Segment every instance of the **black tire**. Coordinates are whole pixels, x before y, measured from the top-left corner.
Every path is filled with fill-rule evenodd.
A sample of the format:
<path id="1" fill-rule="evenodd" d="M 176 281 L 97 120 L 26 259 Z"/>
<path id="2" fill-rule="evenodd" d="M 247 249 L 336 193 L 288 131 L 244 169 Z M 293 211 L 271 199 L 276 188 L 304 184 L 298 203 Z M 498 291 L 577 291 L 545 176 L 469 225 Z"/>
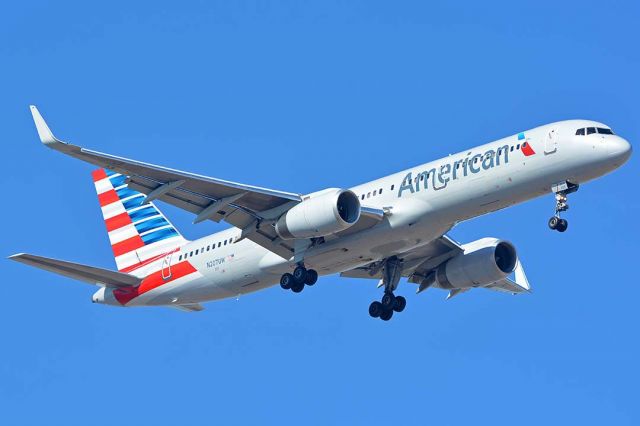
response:
<path id="1" fill-rule="evenodd" d="M 568 223 L 567 220 L 563 219 L 561 219 L 558 224 L 557 228 L 555 229 L 559 232 L 564 232 L 566 231 L 568 227 Z"/>
<path id="2" fill-rule="evenodd" d="M 307 272 L 306 267 L 305 269 L 303 266 L 299 266 L 295 268 L 293 272 L 293 276 L 294 280 L 298 283 L 304 284 Z"/>
<path id="3" fill-rule="evenodd" d="M 556 230 L 561 219 L 559 217 L 555 216 L 554 216 L 549 219 L 548 224 L 549 228 L 553 230 Z"/>
<path id="4" fill-rule="evenodd" d="M 370 304 L 369 309 L 369 315 L 374 318 L 378 318 L 384 311 L 384 308 L 383 308 L 381 303 L 377 301 L 375 301 Z"/>
<path id="5" fill-rule="evenodd" d="M 393 314 L 393 310 L 384 310 L 380 315 L 380 319 L 382 319 L 384 321 L 388 321 L 392 318 Z"/>
<path id="6" fill-rule="evenodd" d="M 292 285 L 294 282 L 293 276 L 289 273 L 284 273 L 281 278 L 280 283 L 281 288 L 285 289 L 286 290 L 290 289 Z"/>
<path id="7" fill-rule="evenodd" d="M 300 293 L 304 288 L 304 283 L 296 283 L 294 282 L 291 287 L 291 290 L 295 293 Z"/>
<path id="8" fill-rule="evenodd" d="M 305 284 L 312 286 L 316 283 L 318 278 L 318 274 L 315 270 L 311 269 L 310 269 L 306 271 Z"/>
<path id="9" fill-rule="evenodd" d="M 393 310 L 393 307 L 395 302 L 395 298 L 394 294 L 389 292 L 385 292 L 382 298 L 381 303 L 385 310 Z"/>
<path id="10" fill-rule="evenodd" d="M 394 305 L 393 309 L 394 311 L 399 313 L 403 311 L 405 309 L 406 305 L 406 299 L 402 296 L 396 296 Z"/>

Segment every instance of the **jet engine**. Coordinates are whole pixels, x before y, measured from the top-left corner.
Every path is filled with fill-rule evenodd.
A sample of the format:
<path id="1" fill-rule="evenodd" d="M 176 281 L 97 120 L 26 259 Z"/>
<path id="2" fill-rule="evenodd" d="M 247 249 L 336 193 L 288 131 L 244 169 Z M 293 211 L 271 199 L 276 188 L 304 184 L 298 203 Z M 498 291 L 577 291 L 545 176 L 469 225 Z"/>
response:
<path id="1" fill-rule="evenodd" d="M 465 252 L 456 256 L 438 267 L 435 274 L 435 281 L 440 288 L 449 289 L 458 289 L 474 287 L 482 287 L 505 278 L 514 271 L 517 261 L 517 255 L 515 247 L 509 242 L 493 238 L 484 238 L 462 246 Z"/>
<path id="2" fill-rule="evenodd" d="M 307 238 L 327 236 L 347 229 L 358 221 L 361 207 L 358 197 L 350 190 L 331 188 L 310 195 L 308 199 L 304 200 L 290 209 L 277 220 L 275 227 L 277 234 L 284 239 Z"/>

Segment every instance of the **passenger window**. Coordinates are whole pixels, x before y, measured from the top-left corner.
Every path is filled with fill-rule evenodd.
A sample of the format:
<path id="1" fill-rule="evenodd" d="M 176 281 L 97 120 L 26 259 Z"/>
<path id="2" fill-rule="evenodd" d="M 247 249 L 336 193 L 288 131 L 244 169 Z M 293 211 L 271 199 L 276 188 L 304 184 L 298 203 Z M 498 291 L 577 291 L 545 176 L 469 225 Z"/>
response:
<path id="1" fill-rule="evenodd" d="M 196 248 L 195 255 L 198 255 L 199 250 L 197 249 Z"/>
<path id="2" fill-rule="evenodd" d="M 192 250 L 189 254 L 189 257 L 192 257 L 193 256 L 193 252 Z"/>
<path id="3" fill-rule="evenodd" d="M 379 189 L 379 194 L 382 194 L 382 188 Z"/>
<path id="4" fill-rule="evenodd" d="M 218 248 L 221 247 L 221 242 L 218 242 Z"/>
<path id="5" fill-rule="evenodd" d="M 516 149 L 520 150 L 518 149 L 520 149 L 520 144 L 517 144 Z"/>
<path id="6" fill-rule="evenodd" d="M 596 128 L 594 127 L 588 127 L 587 130 L 587 135 L 596 133 Z"/>
<path id="7" fill-rule="evenodd" d="M 179 256 L 179 261 L 183 260 L 182 259 L 182 255 Z"/>
<path id="8" fill-rule="evenodd" d="M 370 198 L 371 194 L 370 192 L 368 193 L 367 194 L 367 198 Z"/>
<path id="9" fill-rule="evenodd" d="M 224 244 L 226 247 L 227 243 L 227 240 L 224 240 Z"/>
<path id="10" fill-rule="evenodd" d="M 603 128 L 597 128 L 597 132 L 600 134 L 613 134 L 612 130 L 611 129 Z"/>
<path id="11" fill-rule="evenodd" d="M 578 129 L 575 134 L 578 135 L 585 135 L 585 129 L 583 128 L 579 129 Z"/>
<path id="12" fill-rule="evenodd" d="M 208 252 L 210 250 L 210 246 L 208 244 L 207 249 Z"/>
<path id="13" fill-rule="evenodd" d="M 390 190 L 394 190 L 395 185 L 392 185 L 390 189 Z"/>
<path id="14" fill-rule="evenodd" d="M 527 146 L 527 142 L 526 142 L 522 144 L 522 148 L 525 148 Z"/>
<path id="15" fill-rule="evenodd" d="M 513 152 L 514 148 L 514 146 L 511 146 L 510 148 L 510 152 Z"/>
<path id="16" fill-rule="evenodd" d="M 373 196 L 376 196 L 377 192 L 377 190 L 374 190 L 373 192 Z"/>
<path id="17" fill-rule="evenodd" d="M 364 200 L 365 198 L 365 194 L 362 194 L 361 199 Z"/>

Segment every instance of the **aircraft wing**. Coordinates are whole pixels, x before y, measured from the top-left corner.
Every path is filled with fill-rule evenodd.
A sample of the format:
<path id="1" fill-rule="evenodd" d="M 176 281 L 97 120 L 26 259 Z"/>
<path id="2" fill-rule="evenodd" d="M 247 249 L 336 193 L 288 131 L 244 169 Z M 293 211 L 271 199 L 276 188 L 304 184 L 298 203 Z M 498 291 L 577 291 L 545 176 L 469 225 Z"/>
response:
<path id="1" fill-rule="evenodd" d="M 133 287 L 137 286 L 141 283 L 141 279 L 128 274 L 71 262 L 23 253 L 10 256 L 9 259 L 31 266 L 32 266 L 91 284 L 101 284 L 110 287 Z"/>
<path id="2" fill-rule="evenodd" d="M 410 277 L 417 274 L 426 276 L 431 271 L 441 264 L 463 251 L 462 246 L 446 235 L 442 236 L 423 246 L 405 253 L 398 254 L 398 257 L 403 258 L 403 276 Z M 343 272 L 340 275 L 344 277 L 357 278 L 370 278 L 381 279 L 381 269 L 377 263 Z"/>
<path id="3" fill-rule="evenodd" d="M 128 176 L 127 182 L 130 188 L 148 195 L 146 201 L 158 199 L 196 214 L 194 224 L 208 219 L 217 222 L 222 220 L 242 230 L 242 238 L 248 238 L 288 260 L 294 253 L 294 241 L 284 241 L 279 238 L 271 225 L 280 215 L 302 200 L 301 195 L 237 183 L 141 162 L 95 151 L 60 141 L 53 134 L 35 106 L 30 107 L 40 139 L 48 147 L 87 162 Z"/>
<path id="4" fill-rule="evenodd" d="M 463 251 L 461 245 L 446 235 L 443 236 L 424 246 L 398 255 L 403 261 L 402 276 L 410 278 L 408 282 L 419 283 L 440 265 Z M 512 278 L 508 277 L 483 287 L 492 290 L 516 294 L 532 291 L 520 260 L 518 260 Z M 363 267 L 354 269 L 341 273 L 342 277 L 382 279 L 382 272 L 379 263 L 374 263 Z M 457 289 L 449 293 L 448 299 L 469 289 Z"/>

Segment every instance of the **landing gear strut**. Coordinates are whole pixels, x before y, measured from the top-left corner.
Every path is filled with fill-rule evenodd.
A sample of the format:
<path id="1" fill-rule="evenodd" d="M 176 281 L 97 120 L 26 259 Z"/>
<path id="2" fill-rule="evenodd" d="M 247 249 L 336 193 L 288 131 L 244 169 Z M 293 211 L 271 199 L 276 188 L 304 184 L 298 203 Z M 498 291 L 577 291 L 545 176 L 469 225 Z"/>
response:
<path id="1" fill-rule="evenodd" d="M 406 306 L 406 299 L 401 296 L 395 296 L 393 292 L 397 287 L 401 276 L 402 268 L 402 262 L 395 256 L 385 260 L 382 269 L 382 283 L 384 287 L 384 293 L 380 302 L 376 301 L 372 302 L 369 307 L 369 315 L 374 318 L 379 318 L 385 321 L 389 321 L 392 317 L 394 312 L 402 312 Z"/>
<path id="2" fill-rule="evenodd" d="M 548 224 L 550 229 L 560 232 L 564 232 L 568 229 L 568 224 L 567 220 L 560 217 L 561 212 L 563 212 L 569 209 L 568 201 L 568 194 L 578 191 L 579 185 L 566 181 L 552 186 L 552 190 L 554 193 L 556 202 L 554 215 L 549 219 Z"/>
<path id="3" fill-rule="evenodd" d="M 305 284 L 311 286 L 315 284 L 318 278 L 318 273 L 312 269 L 306 269 L 304 265 L 301 263 L 294 269 L 293 273 L 286 273 L 281 276 L 280 285 L 284 290 L 291 290 L 295 293 L 301 292 L 304 288 Z"/>

